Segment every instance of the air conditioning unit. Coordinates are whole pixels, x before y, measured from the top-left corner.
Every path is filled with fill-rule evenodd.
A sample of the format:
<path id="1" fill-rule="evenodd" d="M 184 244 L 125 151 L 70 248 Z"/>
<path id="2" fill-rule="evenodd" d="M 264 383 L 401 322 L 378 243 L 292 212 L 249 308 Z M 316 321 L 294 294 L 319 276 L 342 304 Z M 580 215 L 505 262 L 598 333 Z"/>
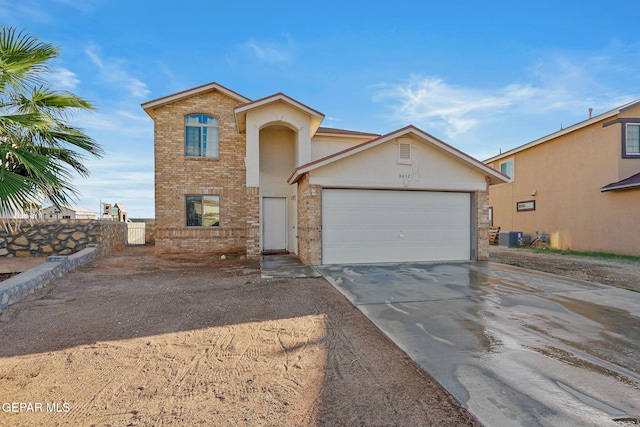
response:
<path id="1" fill-rule="evenodd" d="M 523 236 L 523 232 L 515 231 L 499 231 L 499 246 L 514 247 L 519 247 Z"/>

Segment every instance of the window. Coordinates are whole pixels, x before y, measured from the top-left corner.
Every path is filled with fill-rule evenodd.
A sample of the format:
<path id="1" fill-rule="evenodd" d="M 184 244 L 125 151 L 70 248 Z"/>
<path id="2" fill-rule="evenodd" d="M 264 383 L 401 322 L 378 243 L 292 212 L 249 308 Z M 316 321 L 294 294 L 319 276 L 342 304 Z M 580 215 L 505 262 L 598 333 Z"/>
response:
<path id="1" fill-rule="evenodd" d="M 626 155 L 633 156 L 640 156 L 640 124 L 626 124 L 625 152 Z"/>
<path id="2" fill-rule="evenodd" d="M 195 195 L 186 195 L 186 225 L 189 227 L 199 227 L 220 226 L 220 209 L 219 196 Z"/>
<path id="3" fill-rule="evenodd" d="M 200 157 L 217 158 L 219 155 L 219 120 L 211 116 L 199 114 L 201 115 L 191 115 L 185 117 L 185 155 L 191 157 Z"/>
<path id="4" fill-rule="evenodd" d="M 508 176 L 509 178 L 513 178 L 513 159 L 508 160 L 508 161 L 500 163 L 500 172 Z"/>

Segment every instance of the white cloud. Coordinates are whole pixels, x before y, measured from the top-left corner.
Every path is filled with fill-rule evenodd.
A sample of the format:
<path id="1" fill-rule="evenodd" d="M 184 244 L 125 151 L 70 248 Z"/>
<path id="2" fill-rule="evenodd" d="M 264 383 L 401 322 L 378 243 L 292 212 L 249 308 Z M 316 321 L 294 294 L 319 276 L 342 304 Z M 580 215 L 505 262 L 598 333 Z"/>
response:
<path id="1" fill-rule="evenodd" d="M 54 13 L 51 9 L 51 2 L 61 4 L 64 6 L 72 8 L 84 13 L 88 13 L 93 11 L 105 0 L 0 0 L 0 17 L 2 17 L 2 25 L 15 26 L 17 22 L 23 21 L 25 22 L 46 23 L 50 23 L 55 21 Z M 22 24 L 17 26 L 22 29 Z"/>
<path id="2" fill-rule="evenodd" d="M 428 131 L 441 132 L 450 140 L 462 139 L 495 138 L 496 130 L 488 130 L 489 126 L 502 126 L 502 133 L 510 133 L 510 138 L 522 137 L 515 123 L 525 124 L 535 132 L 535 122 L 545 123 L 539 126 L 538 133 L 530 135 L 532 139 L 543 136 L 562 123 L 567 126 L 588 118 L 588 108 L 593 108 L 593 114 L 598 114 L 637 98 L 640 80 L 634 76 L 638 73 L 629 73 L 630 62 L 624 55 L 612 53 L 602 53 L 587 55 L 553 53 L 538 59 L 525 73 L 520 82 L 512 82 L 493 88 L 458 85 L 450 83 L 437 76 L 413 76 L 400 83 L 379 85 L 374 100 L 385 104 L 391 112 L 390 119 L 399 126 L 414 124 Z"/>
<path id="3" fill-rule="evenodd" d="M 17 1 L 15 0 L 0 0 L 0 16 L 2 16 L 2 25 L 15 26 L 15 22 L 23 20 L 28 22 L 31 21 L 42 23 L 43 22 L 49 22 L 53 21 L 52 16 L 42 7 L 36 1 L 28 0 Z"/>
<path id="4" fill-rule="evenodd" d="M 103 0 L 52 0 L 56 3 L 62 4 L 69 7 L 76 9 L 83 12 L 89 12 L 94 10 Z"/>
<path id="5" fill-rule="evenodd" d="M 58 89 L 71 90 L 75 88 L 80 81 L 77 77 L 75 73 L 65 68 L 58 68 L 54 70 L 49 78 L 51 84 L 54 89 Z"/>
<path id="6" fill-rule="evenodd" d="M 293 48 L 291 40 L 288 36 L 286 43 L 282 43 L 263 41 L 257 42 L 252 38 L 243 45 L 249 49 L 256 58 L 262 62 L 273 64 L 278 63 L 287 63 L 291 62 L 293 54 Z"/>
<path id="7" fill-rule="evenodd" d="M 493 91 L 452 85 L 447 83 L 441 78 L 430 76 L 413 76 L 406 82 L 391 86 L 385 85 L 381 91 L 374 97 L 377 102 L 391 100 L 392 118 L 404 124 L 413 124 L 441 129 L 450 138 L 454 138 L 460 134 L 464 133 L 479 125 L 486 117 L 499 113 L 516 102 L 532 97 L 537 91 L 532 87 L 516 85 L 511 85 L 505 88 Z"/>
<path id="8" fill-rule="evenodd" d="M 124 60 L 109 58 L 105 60 L 96 53 L 94 48 L 89 48 L 84 51 L 89 58 L 99 69 L 99 76 L 102 81 L 115 86 L 116 88 L 124 91 L 137 99 L 144 99 L 149 95 L 150 91 L 145 83 L 129 74 L 125 68 L 126 64 Z"/>
<path id="9" fill-rule="evenodd" d="M 99 58 L 97 54 L 95 53 L 90 49 L 86 49 L 85 52 L 89 58 L 94 64 L 100 68 L 104 68 L 104 64 L 103 61 Z"/>

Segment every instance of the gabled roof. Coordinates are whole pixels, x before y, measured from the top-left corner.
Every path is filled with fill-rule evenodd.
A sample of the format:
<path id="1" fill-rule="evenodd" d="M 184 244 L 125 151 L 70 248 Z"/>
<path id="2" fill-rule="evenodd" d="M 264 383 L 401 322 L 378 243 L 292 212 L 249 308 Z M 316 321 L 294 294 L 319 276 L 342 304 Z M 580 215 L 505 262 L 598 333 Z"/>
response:
<path id="1" fill-rule="evenodd" d="M 614 183 L 609 184 L 601 188 L 600 191 L 603 192 L 619 190 L 628 190 L 633 189 L 640 188 L 640 173 L 635 174 L 630 177 Z"/>
<path id="2" fill-rule="evenodd" d="M 143 103 L 141 106 L 150 117 L 154 119 L 154 109 L 160 106 L 164 105 L 183 99 L 209 91 L 216 90 L 236 100 L 240 103 L 246 103 L 251 100 L 217 83 L 213 82 L 208 84 L 207 84 L 183 91 L 170 95 Z"/>
<path id="3" fill-rule="evenodd" d="M 91 209 L 79 206 L 70 205 L 66 205 L 61 207 L 61 208 L 78 213 L 93 214 L 97 215 L 97 213 Z M 57 207 L 53 205 L 42 209 L 42 211 L 47 211 L 53 209 L 57 209 Z"/>
<path id="4" fill-rule="evenodd" d="M 268 105 L 280 102 L 284 103 L 310 116 L 313 134 L 325 116 L 316 110 L 288 96 L 281 92 L 275 94 L 255 101 L 251 101 L 238 106 L 234 109 L 238 131 L 243 132 L 246 128 L 246 114 L 248 111 Z"/>
<path id="5" fill-rule="evenodd" d="M 122 203 L 117 202 L 116 204 L 115 202 L 115 207 L 119 209 L 119 211 L 124 213 L 128 213 L 125 207 Z"/>
<path id="6" fill-rule="evenodd" d="M 319 127 L 314 136 L 329 136 L 352 137 L 359 138 L 368 137 L 372 138 L 376 137 L 381 136 L 380 134 L 365 132 L 332 128 L 326 127 Z"/>
<path id="7" fill-rule="evenodd" d="M 474 169 L 489 177 L 489 183 L 492 184 L 504 183 L 509 181 L 508 177 L 483 163 L 414 126 L 410 125 L 401 129 L 373 139 L 333 154 L 298 167 L 294 171 L 288 180 L 289 184 L 296 182 L 303 174 L 345 158 L 400 137 L 411 135 L 430 143 L 431 145 L 457 159 Z"/>
<path id="8" fill-rule="evenodd" d="M 485 163 L 490 163 L 513 155 L 517 153 L 544 143 L 555 139 L 564 135 L 586 127 L 603 120 L 613 117 L 630 108 L 640 105 L 640 99 L 638 99 L 611 110 L 578 123 L 538 139 L 505 152 L 485 160 Z"/>

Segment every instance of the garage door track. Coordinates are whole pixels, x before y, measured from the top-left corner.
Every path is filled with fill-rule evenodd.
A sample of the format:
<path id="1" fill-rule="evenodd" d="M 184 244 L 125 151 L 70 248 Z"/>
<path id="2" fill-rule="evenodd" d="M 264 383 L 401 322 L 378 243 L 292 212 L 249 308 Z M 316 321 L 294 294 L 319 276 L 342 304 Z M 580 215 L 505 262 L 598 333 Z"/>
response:
<path id="1" fill-rule="evenodd" d="M 401 348 L 463 404 L 484 424 L 490 426 L 634 425 L 640 414 L 640 293 L 489 262 L 461 262 L 457 263 L 418 263 L 338 266 L 332 265 L 317 267 L 321 273 Z"/>

